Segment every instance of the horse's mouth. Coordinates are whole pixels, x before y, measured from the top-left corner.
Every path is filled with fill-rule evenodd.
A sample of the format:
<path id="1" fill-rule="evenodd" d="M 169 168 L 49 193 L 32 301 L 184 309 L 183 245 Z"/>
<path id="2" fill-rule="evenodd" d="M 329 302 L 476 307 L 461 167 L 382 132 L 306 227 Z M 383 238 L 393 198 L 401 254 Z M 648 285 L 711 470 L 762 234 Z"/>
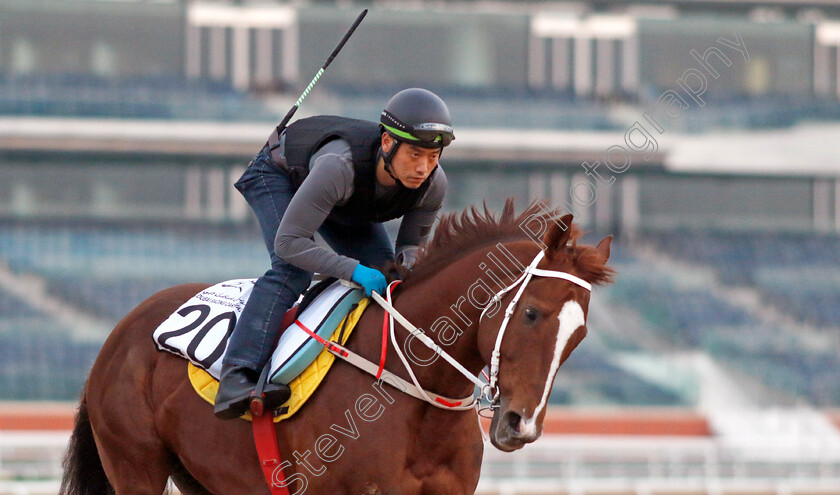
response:
<path id="1" fill-rule="evenodd" d="M 510 452 L 520 449 L 525 445 L 534 441 L 540 436 L 538 429 L 533 426 L 529 427 L 521 415 L 514 411 L 508 409 L 504 411 L 497 411 L 492 420 L 490 430 L 490 439 L 492 444 L 501 451 Z"/>

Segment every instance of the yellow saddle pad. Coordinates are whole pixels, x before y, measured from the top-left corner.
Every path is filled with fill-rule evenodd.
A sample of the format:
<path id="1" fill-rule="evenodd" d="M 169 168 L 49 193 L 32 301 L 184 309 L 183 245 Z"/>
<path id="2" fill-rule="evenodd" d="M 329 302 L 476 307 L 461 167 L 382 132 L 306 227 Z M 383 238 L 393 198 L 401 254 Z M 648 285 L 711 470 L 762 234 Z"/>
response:
<path id="1" fill-rule="evenodd" d="M 274 422 L 278 422 L 291 416 L 298 411 L 315 391 L 329 370 L 335 359 L 334 355 L 324 348 L 315 360 L 296 378 L 290 382 L 291 396 L 284 406 L 288 408 L 287 412 L 274 418 Z M 190 382 L 197 393 L 205 400 L 211 404 L 215 404 L 215 399 L 218 389 L 218 381 L 203 369 L 197 367 L 188 361 L 188 374 Z M 371 300 L 366 298 L 360 301 L 356 309 L 347 315 L 329 339 L 334 341 L 338 338 L 342 328 L 346 329 L 340 345 L 344 345 L 355 327 L 359 319 Z M 241 418 L 251 421 L 250 411 Z"/>

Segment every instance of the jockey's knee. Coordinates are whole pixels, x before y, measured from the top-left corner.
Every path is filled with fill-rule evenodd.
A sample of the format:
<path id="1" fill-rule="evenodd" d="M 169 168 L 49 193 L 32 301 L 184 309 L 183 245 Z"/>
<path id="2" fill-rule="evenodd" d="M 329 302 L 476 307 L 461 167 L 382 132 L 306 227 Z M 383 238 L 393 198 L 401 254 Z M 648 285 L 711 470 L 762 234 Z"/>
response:
<path id="1" fill-rule="evenodd" d="M 289 270 L 287 266 L 279 268 L 273 268 L 266 273 L 264 277 L 275 290 L 280 293 L 286 292 L 294 300 L 308 288 L 312 278 L 312 274 L 303 270 L 293 267 Z"/>

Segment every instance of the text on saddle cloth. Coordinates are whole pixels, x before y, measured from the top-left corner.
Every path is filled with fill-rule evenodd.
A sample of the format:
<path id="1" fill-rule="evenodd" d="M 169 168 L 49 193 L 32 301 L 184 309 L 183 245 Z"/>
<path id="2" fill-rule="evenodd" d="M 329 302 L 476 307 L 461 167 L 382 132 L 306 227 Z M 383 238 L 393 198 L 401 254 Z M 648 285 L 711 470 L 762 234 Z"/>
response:
<path id="1" fill-rule="evenodd" d="M 238 279 L 217 284 L 202 291 L 181 306 L 154 331 L 153 338 L 158 348 L 176 354 L 189 360 L 193 365 L 206 371 L 215 379 L 219 378 L 228 340 L 249 297 L 256 279 Z M 303 328 L 307 328 L 323 339 L 329 338 L 347 313 L 363 299 L 363 292 L 340 281 L 333 281 L 298 315 L 297 321 L 284 332 L 271 358 L 269 379 L 277 383 L 288 383 L 303 371 L 318 355 L 324 347 Z"/>

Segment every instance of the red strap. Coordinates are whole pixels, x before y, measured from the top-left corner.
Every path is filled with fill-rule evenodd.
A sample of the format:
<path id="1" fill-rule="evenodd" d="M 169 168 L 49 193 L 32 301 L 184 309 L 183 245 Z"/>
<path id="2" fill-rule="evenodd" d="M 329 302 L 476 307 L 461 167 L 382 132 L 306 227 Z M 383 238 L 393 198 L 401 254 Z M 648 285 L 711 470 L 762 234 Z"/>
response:
<path id="1" fill-rule="evenodd" d="M 388 341 L 387 334 L 389 326 L 389 314 L 387 310 L 384 312 L 382 332 L 382 338 L 380 362 L 376 377 L 379 380 L 384 368 L 387 352 L 387 343 Z M 393 287 L 401 283 L 403 281 L 395 281 L 387 287 L 389 297 Z"/>
<path id="2" fill-rule="evenodd" d="M 272 414 L 265 414 L 257 415 L 252 412 L 252 426 L 254 441 L 262 469 L 272 495 L 289 495 L 289 491 L 285 486 L 285 478 L 282 467 L 277 440 L 276 432 Z M 299 319 L 294 322 L 310 336 L 333 352 L 347 356 L 347 352 L 337 347 L 331 342 L 327 341 L 306 327 Z"/>
<path id="3" fill-rule="evenodd" d="M 445 406 L 450 407 L 455 407 L 460 406 L 463 402 L 464 401 L 459 401 L 451 402 L 441 397 L 437 397 L 436 396 L 435 401 Z"/>
<path id="4" fill-rule="evenodd" d="M 387 350 L 387 337 L 389 318 L 389 314 L 386 310 L 384 314 L 382 330 L 382 336 L 381 353 L 379 367 L 377 372 L 375 376 L 378 381 L 383 371 L 386 358 Z"/>
<path id="5" fill-rule="evenodd" d="M 268 483 L 270 491 L 272 495 L 289 495 L 289 491 L 285 486 L 285 478 L 283 473 L 277 440 L 276 432 L 272 414 L 263 414 L 258 416 L 252 414 L 252 426 L 254 439 L 258 455 L 264 475 Z"/>
<path id="6" fill-rule="evenodd" d="M 342 348 L 335 346 L 333 342 L 326 340 L 311 330 L 306 327 L 300 320 L 296 320 L 295 323 L 298 327 L 305 331 L 308 335 L 314 339 L 329 350 L 335 354 L 336 353 L 346 357 L 347 353 Z"/>

